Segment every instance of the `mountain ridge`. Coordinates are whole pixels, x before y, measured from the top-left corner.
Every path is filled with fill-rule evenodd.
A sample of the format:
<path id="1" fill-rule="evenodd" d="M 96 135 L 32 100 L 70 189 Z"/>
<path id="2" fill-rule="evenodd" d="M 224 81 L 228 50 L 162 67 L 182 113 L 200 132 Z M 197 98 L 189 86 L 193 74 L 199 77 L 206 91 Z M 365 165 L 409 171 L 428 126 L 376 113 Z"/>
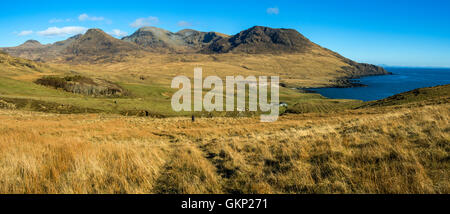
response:
<path id="1" fill-rule="evenodd" d="M 12 55 L 37 61 L 50 61 L 57 60 L 65 62 L 111 62 L 124 61 L 127 56 L 142 57 L 146 52 L 160 54 L 204 54 L 208 55 L 221 54 L 263 54 L 270 55 L 295 54 L 299 55 L 306 54 L 313 55 L 318 58 L 325 55 L 346 64 L 335 72 L 345 73 L 346 78 L 355 78 L 365 76 L 390 74 L 384 68 L 377 66 L 363 63 L 359 63 L 344 57 L 339 54 L 314 43 L 294 29 L 274 28 L 259 26 L 255 26 L 231 36 L 215 32 L 203 32 L 190 29 L 181 30 L 175 33 L 157 27 L 144 27 L 139 29 L 134 33 L 121 39 L 114 38 L 100 29 L 89 29 L 85 34 L 73 36 L 65 40 L 42 46 L 37 40 L 30 40 L 16 47 L 0 49 Z M 344 87 L 353 86 L 339 79 L 335 84 Z"/>
<path id="2" fill-rule="evenodd" d="M 175 33 L 168 31 L 164 29 L 153 27 L 141 27 L 136 32 L 131 35 L 122 38 L 122 40 L 134 43 L 148 51 L 157 52 L 188 52 L 192 53 L 197 52 L 201 49 L 213 42 L 217 40 L 225 37 L 227 35 L 214 32 L 204 32 L 188 29 L 181 30 Z"/>
<path id="3" fill-rule="evenodd" d="M 136 45 L 117 39 L 109 35 L 100 29 L 89 29 L 85 34 L 74 39 L 67 47 L 64 51 L 73 59 L 76 57 L 81 57 L 87 60 L 91 57 L 112 57 L 126 55 L 127 52 L 132 52 L 140 49 Z"/>
<path id="4" fill-rule="evenodd" d="M 312 42 L 297 31 L 293 29 L 288 29 L 280 28 L 278 29 L 260 26 L 256 26 L 243 31 L 229 38 L 224 38 L 212 44 L 205 50 L 202 51 L 205 53 L 226 53 L 233 52 L 253 54 L 262 53 L 301 53 L 313 45 Z"/>

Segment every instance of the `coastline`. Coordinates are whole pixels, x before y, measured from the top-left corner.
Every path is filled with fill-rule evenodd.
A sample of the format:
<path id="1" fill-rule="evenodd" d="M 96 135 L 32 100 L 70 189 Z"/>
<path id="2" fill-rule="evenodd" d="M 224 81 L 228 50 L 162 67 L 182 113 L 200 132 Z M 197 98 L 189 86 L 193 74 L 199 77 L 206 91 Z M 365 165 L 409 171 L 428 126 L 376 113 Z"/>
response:
<path id="1" fill-rule="evenodd" d="M 353 88 L 368 87 L 369 85 L 362 84 L 360 79 L 365 77 L 376 76 L 395 75 L 391 72 L 389 72 L 383 67 L 372 65 L 366 64 L 362 64 L 365 66 L 369 66 L 377 69 L 371 69 L 372 72 L 368 73 L 364 73 L 364 71 L 360 74 L 347 77 L 337 78 L 339 79 L 332 80 L 329 82 L 334 82 L 328 86 L 319 87 L 303 88 L 294 88 L 301 93 L 309 93 L 322 94 L 315 89 L 334 88 Z M 327 97 L 323 95 L 321 95 L 328 99 L 332 99 L 334 98 Z"/>
<path id="2" fill-rule="evenodd" d="M 364 87 L 368 87 L 368 85 L 362 84 L 360 80 L 361 78 L 373 76 L 378 76 L 393 75 L 393 73 L 391 72 L 385 72 L 387 73 L 379 74 L 370 74 L 362 75 L 347 77 L 340 78 L 330 81 L 333 83 L 328 86 L 318 87 L 303 88 L 301 87 L 294 89 L 298 90 L 303 93 L 319 93 L 314 89 L 333 88 L 351 88 Z"/>
<path id="3" fill-rule="evenodd" d="M 336 99 L 354 99 L 366 101 L 370 101 L 382 99 L 397 94 L 420 88 L 434 87 L 434 86 L 450 84 L 450 69 L 428 70 L 430 69 L 400 68 L 393 69 L 389 67 L 387 68 L 392 74 L 390 75 L 369 75 L 360 79 L 348 79 L 346 83 L 346 88 L 339 84 L 327 87 L 310 88 L 306 89 L 309 93 L 314 92 L 322 95 L 325 97 Z M 365 84 L 369 87 L 360 87 Z"/>

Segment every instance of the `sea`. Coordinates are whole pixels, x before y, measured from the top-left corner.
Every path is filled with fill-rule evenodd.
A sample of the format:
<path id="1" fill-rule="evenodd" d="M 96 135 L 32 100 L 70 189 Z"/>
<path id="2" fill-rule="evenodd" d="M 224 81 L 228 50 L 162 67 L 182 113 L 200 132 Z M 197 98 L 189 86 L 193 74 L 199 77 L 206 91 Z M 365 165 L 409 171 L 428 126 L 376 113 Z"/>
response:
<path id="1" fill-rule="evenodd" d="M 385 69 L 394 74 L 390 75 L 372 76 L 352 80 L 367 86 L 365 87 L 341 88 L 317 88 L 312 90 L 326 97 L 334 99 L 355 99 L 365 101 L 372 101 L 386 98 L 399 93 L 405 92 L 419 88 L 450 84 L 450 68 L 417 68 L 395 67 L 385 67 Z"/>

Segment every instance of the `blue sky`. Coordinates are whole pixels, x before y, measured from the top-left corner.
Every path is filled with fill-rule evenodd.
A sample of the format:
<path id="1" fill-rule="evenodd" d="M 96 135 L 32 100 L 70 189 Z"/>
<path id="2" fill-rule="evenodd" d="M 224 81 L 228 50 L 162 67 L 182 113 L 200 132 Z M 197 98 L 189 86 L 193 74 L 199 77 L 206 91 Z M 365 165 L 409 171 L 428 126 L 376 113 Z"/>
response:
<path id="1" fill-rule="evenodd" d="M 419 66 L 450 67 L 450 0 L 398 0 L 394 1 L 382 0 L 363 1 L 359 0 L 345 0 L 341 1 L 325 0 L 320 1 L 308 0 L 287 1 L 289 0 L 230 1 L 182 1 L 178 0 L 164 1 L 100 1 L 48 1 L 12 1 L 2 2 L 2 12 L 0 16 L 0 47 L 15 46 L 33 38 L 43 43 L 50 43 L 61 40 L 90 28 L 99 28 L 118 37 L 133 33 L 139 26 L 150 25 L 163 28 L 175 32 L 182 29 L 189 28 L 204 31 L 215 31 L 233 35 L 244 29 L 257 25 L 281 28 L 294 28 L 314 42 L 359 62 L 400 66 Z"/>

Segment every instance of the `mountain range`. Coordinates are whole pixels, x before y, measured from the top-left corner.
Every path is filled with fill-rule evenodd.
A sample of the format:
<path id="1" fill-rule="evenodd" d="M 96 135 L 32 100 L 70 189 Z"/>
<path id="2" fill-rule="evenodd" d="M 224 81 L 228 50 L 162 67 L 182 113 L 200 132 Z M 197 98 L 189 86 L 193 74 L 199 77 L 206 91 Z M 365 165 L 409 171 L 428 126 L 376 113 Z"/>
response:
<path id="1" fill-rule="evenodd" d="M 89 62 L 105 60 L 113 61 L 117 59 L 121 59 L 125 56 L 134 56 L 138 57 L 146 53 L 169 54 L 205 54 L 209 55 L 222 54 L 248 54 L 252 55 L 261 54 L 269 55 L 298 54 L 315 54 L 315 56 L 327 55 L 347 65 L 342 67 L 342 72 L 345 72 L 347 77 L 357 77 L 371 75 L 389 74 L 382 68 L 377 66 L 355 62 L 314 43 L 294 29 L 278 29 L 260 26 L 256 26 L 231 36 L 216 32 L 203 32 L 187 29 L 174 33 L 157 27 L 144 27 L 139 29 L 134 33 L 121 39 L 114 38 L 100 29 L 90 29 L 84 34 L 77 35 L 56 43 L 44 45 L 35 40 L 30 40 L 16 47 L 0 48 L 5 52 L 13 56 L 38 61 L 53 61 L 57 60 L 67 62 Z"/>
<path id="2" fill-rule="evenodd" d="M 219 40 L 230 37 L 227 35 L 215 32 L 203 32 L 187 29 L 174 33 L 160 28 L 152 27 L 142 27 L 132 34 L 121 39 L 114 38 L 100 29 L 90 29 L 83 35 L 80 34 L 59 42 L 44 45 L 35 40 L 28 40 L 23 44 L 16 47 L 0 48 L 5 52 L 13 56 L 25 58 L 40 61 L 49 61 L 61 58 L 66 58 L 71 60 L 75 57 L 99 57 L 103 58 L 114 55 L 131 55 L 139 52 L 166 53 L 200 53 Z"/>

